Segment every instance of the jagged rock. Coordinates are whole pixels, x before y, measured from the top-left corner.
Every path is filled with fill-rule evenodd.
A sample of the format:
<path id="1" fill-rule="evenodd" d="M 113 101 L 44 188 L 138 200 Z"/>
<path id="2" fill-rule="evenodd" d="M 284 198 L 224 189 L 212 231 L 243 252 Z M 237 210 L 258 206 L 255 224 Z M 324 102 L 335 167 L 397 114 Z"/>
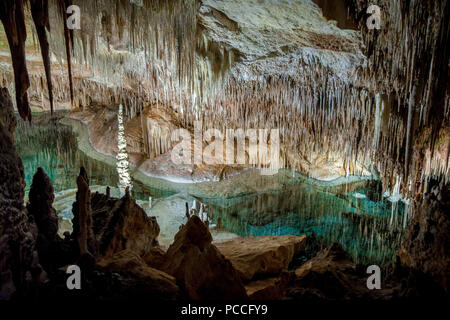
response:
<path id="1" fill-rule="evenodd" d="M 96 193 L 92 195 L 91 202 L 93 217 L 93 230 L 98 244 L 99 256 L 111 256 L 123 250 L 130 250 L 135 252 L 140 256 L 146 255 L 157 244 L 156 240 L 160 231 L 158 223 L 154 217 L 148 217 L 145 212 L 128 193 L 121 199 L 110 198 L 106 195 Z"/>
<path id="2" fill-rule="evenodd" d="M 166 261 L 161 269 L 172 275 L 180 282 L 191 299 L 198 300 L 232 300 L 246 299 L 247 295 L 238 273 L 233 267 L 231 263 L 223 256 L 215 246 L 211 244 L 212 238 L 207 228 L 197 216 L 192 216 L 176 235 L 174 242 L 169 248 L 166 255 Z"/>
<path id="3" fill-rule="evenodd" d="M 0 300 L 10 299 L 13 293 L 24 294 L 26 276 L 36 278 L 40 273 L 37 256 L 35 252 L 35 245 L 37 234 L 37 229 L 33 220 L 29 218 L 24 207 L 24 171 L 22 162 L 16 151 L 12 138 L 15 125 L 13 106 L 6 89 L 1 88 L 0 93 L 0 196 Z"/>
<path id="4" fill-rule="evenodd" d="M 422 290 L 427 290 L 421 294 L 429 294 L 432 290 L 436 294 L 440 292 L 436 286 L 448 294 L 450 285 L 450 190 L 444 186 L 441 190 L 435 189 L 435 193 L 426 194 L 423 203 L 419 204 L 412 222 L 409 225 L 403 239 L 401 247 L 398 254 L 401 266 L 412 272 L 415 279 L 410 279 L 415 282 L 414 287 L 423 287 Z"/>
<path id="5" fill-rule="evenodd" d="M 282 270 L 287 269 L 294 255 L 305 249 L 307 236 L 264 236 L 262 237 L 257 237 L 239 238 L 216 244 L 217 248 L 226 258 L 230 260 L 234 267 L 239 273 L 242 280 L 247 282 L 257 276 L 269 276 L 278 275 Z"/>
<path id="6" fill-rule="evenodd" d="M 315 300 L 319 299 L 330 300 L 341 300 L 351 297 L 362 297 L 363 294 L 369 292 L 366 286 L 366 278 L 361 277 L 358 273 L 355 265 L 351 260 L 349 256 L 342 248 L 341 244 L 333 243 L 330 247 L 321 251 L 312 259 L 305 263 L 295 271 L 295 279 L 290 283 L 286 293 L 287 297 L 298 299 L 310 299 Z"/>
<path id="7" fill-rule="evenodd" d="M 124 250 L 101 260 L 97 264 L 97 269 L 101 272 L 115 273 L 119 274 L 117 286 L 118 294 L 132 293 L 134 295 L 139 295 L 143 296 L 147 299 L 151 297 L 161 300 L 172 300 L 180 297 L 180 290 L 176 283 L 175 278 L 159 270 L 148 266 L 145 262 L 136 252 L 128 250 Z"/>

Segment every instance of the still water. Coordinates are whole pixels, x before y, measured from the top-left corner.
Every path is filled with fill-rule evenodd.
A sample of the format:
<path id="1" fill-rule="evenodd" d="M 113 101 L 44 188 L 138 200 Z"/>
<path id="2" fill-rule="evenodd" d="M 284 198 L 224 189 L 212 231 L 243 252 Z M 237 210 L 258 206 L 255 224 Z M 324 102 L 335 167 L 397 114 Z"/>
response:
<path id="1" fill-rule="evenodd" d="M 403 230 L 403 216 L 405 209 L 402 202 L 393 203 L 384 198 L 374 184 L 363 183 L 353 188 L 345 188 L 328 187 L 305 178 L 285 181 L 279 189 L 268 192 L 255 192 L 230 198 L 223 198 L 215 196 L 198 198 L 208 207 L 208 213 L 215 224 L 220 220 L 226 230 L 241 236 L 278 235 L 312 235 L 323 243 L 339 242 L 356 262 L 383 265 L 390 263 L 399 247 Z M 87 156 L 78 147 L 76 135 L 70 126 L 65 126 L 56 121 L 50 121 L 48 115 L 40 114 L 34 116 L 33 124 L 29 124 L 20 120 L 15 135 L 16 146 L 24 164 L 26 185 L 26 192 L 28 192 L 34 175 L 38 167 L 42 167 L 52 180 L 55 192 L 76 188 L 76 180 L 80 167 L 84 166 L 88 173 L 91 185 L 118 186 L 118 177 L 115 167 Z M 165 198 L 178 192 L 147 185 L 133 178 L 132 194 L 136 199 L 145 200 L 149 198 Z"/>

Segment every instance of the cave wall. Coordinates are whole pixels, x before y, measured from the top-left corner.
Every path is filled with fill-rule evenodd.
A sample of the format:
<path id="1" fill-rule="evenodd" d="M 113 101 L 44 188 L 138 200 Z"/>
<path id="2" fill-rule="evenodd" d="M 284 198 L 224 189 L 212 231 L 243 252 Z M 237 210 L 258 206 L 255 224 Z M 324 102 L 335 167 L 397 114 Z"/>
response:
<path id="1" fill-rule="evenodd" d="M 9 299 L 13 294 L 22 295 L 29 291 L 35 277 L 40 273 L 35 245 L 37 234 L 37 228 L 32 218 L 29 217 L 24 206 L 24 171 L 22 162 L 15 149 L 13 136 L 16 123 L 16 119 L 14 114 L 13 105 L 8 92 L 5 88 L 0 88 L 0 207 L 0 300 Z"/>

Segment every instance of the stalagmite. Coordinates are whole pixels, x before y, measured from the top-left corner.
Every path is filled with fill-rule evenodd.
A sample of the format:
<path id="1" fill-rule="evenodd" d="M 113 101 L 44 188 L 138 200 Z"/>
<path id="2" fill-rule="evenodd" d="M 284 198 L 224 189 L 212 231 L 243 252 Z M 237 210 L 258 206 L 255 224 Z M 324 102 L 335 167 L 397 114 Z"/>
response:
<path id="1" fill-rule="evenodd" d="M 89 187 L 89 180 L 85 169 L 81 167 L 80 174 L 77 179 L 77 183 L 78 189 L 76 197 L 77 211 L 78 215 L 74 217 L 74 233 L 77 237 L 81 256 L 86 255 L 96 255 L 96 241 L 93 233 L 92 224 L 91 194 Z"/>
<path id="2" fill-rule="evenodd" d="M 118 145 L 117 164 L 117 170 L 119 178 L 119 182 L 118 186 L 120 190 L 121 194 L 123 194 L 125 190 L 129 190 L 132 185 L 130 173 L 127 149 L 127 142 L 125 136 L 125 131 L 123 117 L 123 108 L 121 104 L 119 105 L 118 120 Z"/>
<path id="3" fill-rule="evenodd" d="M 64 32 L 65 47 L 67 63 L 68 70 L 68 74 L 70 93 L 70 100 L 73 108 L 74 104 L 74 89 L 73 85 L 72 64 L 71 51 L 71 47 L 73 47 L 73 30 L 69 30 L 67 23 L 67 9 L 71 4 L 71 0 L 59 0 L 60 12 L 63 20 Z"/>

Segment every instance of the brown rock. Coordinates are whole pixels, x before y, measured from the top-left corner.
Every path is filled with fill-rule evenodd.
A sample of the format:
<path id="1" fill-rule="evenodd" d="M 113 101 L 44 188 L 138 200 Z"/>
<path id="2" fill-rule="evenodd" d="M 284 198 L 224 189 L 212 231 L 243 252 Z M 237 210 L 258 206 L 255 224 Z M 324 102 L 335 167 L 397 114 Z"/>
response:
<path id="1" fill-rule="evenodd" d="M 338 243 L 334 243 L 329 247 L 319 252 L 315 257 L 304 264 L 295 271 L 295 280 L 290 284 L 286 294 L 290 298 L 340 300 L 349 297 L 361 296 L 363 291 L 369 291 L 366 287 L 366 278 L 360 278 L 356 272 L 356 268 L 349 256 Z"/>
<path id="2" fill-rule="evenodd" d="M 157 269 L 161 269 L 166 260 L 166 253 L 160 247 L 156 246 L 151 248 L 149 252 L 147 252 L 143 258 L 147 265 Z"/>
<path id="3" fill-rule="evenodd" d="M 250 299 L 260 301 L 269 301 L 280 300 L 284 298 L 285 294 L 289 281 L 291 277 L 291 273 L 287 272 L 283 272 L 280 276 L 252 281 L 245 286 L 248 295 Z"/>
<path id="4" fill-rule="evenodd" d="M 180 290 L 176 283 L 176 279 L 173 277 L 161 271 L 148 266 L 143 259 L 133 251 L 125 250 L 114 254 L 110 257 L 104 258 L 97 263 L 97 269 L 102 272 L 117 273 L 120 275 L 121 292 L 129 290 L 136 292 L 138 290 L 146 296 L 155 297 L 159 300 L 172 300 L 177 298 L 180 294 Z"/>
<path id="5" fill-rule="evenodd" d="M 89 254 L 90 255 L 96 255 L 97 251 L 97 244 L 93 232 L 93 226 L 91 202 L 91 195 L 89 187 L 89 179 L 86 170 L 82 167 L 80 170 L 80 174 L 77 179 L 78 190 L 76 196 L 76 201 L 73 205 L 72 211 L 74 216 L 72 220 L 73 228 L 73 236 L 78 242 L 81 255 Z"/>
<path id="6" fill-rule="evenodd" d="M 185 290 L 191 299 L 198 300 L 232 300 L 246 299 L 247 295 L 245 289 L 237 272 L 232 265 L 219 251 L 215 246 L 211 244 L 212 238 L 207 228 L 201 220 L 196 216 L 192 216 L 188 221 L 186 225 L 182 227 L 175 237 L 174 243 L 169 248 L 166 255 L 167 260 L 164 264 L 162 270 L 174 276 L 183 285 Z"/>
<path id="7" fill-rule="evenodd" d="M 157 244 L 156 240 L 160 230 L 155 217 L 148 217 L 143 209 L 136 204 L 136 201 L 127 194 L 121 199 L 110 198 L 108 196 L 97 193 L 92 196 L 91 202 L 93 213 L 93 228 L 98 244 L 99 256 L 111 256 L 123 250 L 128 250 L 136 252 L 140 256 L 145 256 Z"/>
<path id="8" fill-rule="evenodd" d="M 243 281 L 249 281 L 256 276 L 264 276 L 277 275 L 283 270 L 288 268 L 289 263 L 293 260 L 293 255 L 305 249 L 307 236 L 264 236 L 260 237 L 237 238 L 232 240 L 216 244 L 217 247 L 224 256 L 231 261 L 235 269 L 239 272 L 240 276 Z"/>

